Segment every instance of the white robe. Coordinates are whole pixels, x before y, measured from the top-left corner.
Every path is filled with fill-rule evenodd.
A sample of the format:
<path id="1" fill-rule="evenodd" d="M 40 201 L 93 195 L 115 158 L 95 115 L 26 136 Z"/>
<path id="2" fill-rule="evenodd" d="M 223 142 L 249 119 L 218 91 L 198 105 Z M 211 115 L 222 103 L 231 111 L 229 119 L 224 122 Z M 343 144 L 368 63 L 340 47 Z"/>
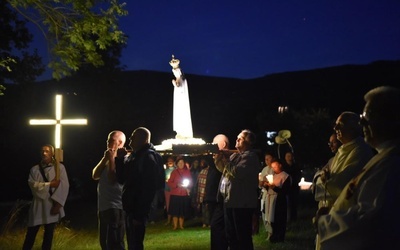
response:
<path id="1" fill-rule="evenodd" d="M 344 188 L 331 209 L 329 214 L 321 216 L 317 222 L 321 241 L 321 249 L 400 249 L 400 242 L 398 238 L 400 232 L 399 227 L 400 222 L 398 202 L 400 191 L 400 185 L 398 179 L 400 172 L 400 141 L 395 141 L 386 144 L 366 165 L 361 173 L 355 176 Z"/>
<path id="2" fill-rule="evenodd" d="M 180 68 L 172 69 L 172 71 L 176 78 L 173 82 L 174 88 L 173 111 L 173 130 L 177 133 L 175 138 L 180 139 L 193 138 L 193 134 L 191 117 L 188 86 L 186 79 L 181 78 L 182 74 Z"/>
<path id="3" fill-rule="evenodd" d="M 64 164 L 59 163 L 60 173 L 60 185 L 56 188 L 52 188 L 53 193 L 50 197 L 49 188 L 50 188 L 49 183 L 44 180 L 41 174 L 39 169 L 40 165 L 36 165 L 31 168 L 29 176 L 28 181 L 33 197 L 32 202 L 30 206 L 29 212 L 28 227 L 58 222 L 62 218 L 65 216 L 64 207 L 69 191 L 69 183 L 68 178 Z M 55 178 L 55 170 L 53 165 L 44 169 L 45 177 L 50 181 Z M 51 215 L 50 211 L 53 204 L 53 200 L 58 202 L 63 206 L 60 210 L 60 213 L 56 215 Z"/>
<path id="4" fill-rule="evenodd" d="M 269 188 L 265 199 L 265 221 L 270 224 L 274 222 L 275 214 L 275 206 L 278 194 L 271 188 Z M 282 171 L 281 173 L 273 175 L 273 183 L 276 187 L 281 188 L 286 180 L 289 176 L 286 172 Z"/>
<path id="5" fill-rule="evenodd" d="M 268 191 L 275 193 L 272 189 L 267 189 L 264 187 L 262 187 L 261 190 L 262 194 L 261 199 L 261 207 L 260 211 L 263 211 L 265 206 L 267 195 Z M 259 175 L 259 181 L 264 180 L 265 176 L 269 175 L 273 175 L 274 173 L 273 169 L 269 166 L 265 166 L 267 167 L 264 167 Z M 264 218 L 265 214 L 263 213 L 262 215 L 264 220 Z"/>

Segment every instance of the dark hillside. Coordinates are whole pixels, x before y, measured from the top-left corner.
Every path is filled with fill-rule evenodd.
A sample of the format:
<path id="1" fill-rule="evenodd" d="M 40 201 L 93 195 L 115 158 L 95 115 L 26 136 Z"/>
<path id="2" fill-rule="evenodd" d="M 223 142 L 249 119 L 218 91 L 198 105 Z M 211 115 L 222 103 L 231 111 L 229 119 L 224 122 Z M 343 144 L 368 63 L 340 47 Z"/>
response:
<path id="1" fill-rule="evenodd" d="M 91 180 L 91 170 L 101 157 L 106 146 L 106 136 L 110 130 L 120 129 L 129 136 L 133 129 L 139 126 L 147 126 L 153 133 L 152 138 L 153 144 L 160 144 L 162 140 L 175 137 L 172 128 L 172 109 L 173 87 L 171 83 L 174 74 L 148 71 L 127 71 L 114 76 L 92 76 L 64 79 L 60 81 L 45 81 L 26 86 L 8 85 L 4 96 L 0 96 L 0 132 L 1 142 L 0 147 L 2 159 L 10 159 L 11 164 L 1 164 L 0 173 L 3 177 L 1 190 L 15 190 L 1 197 L 7 200 L 17 197 L 30 197 L 29 189 L 26 183 L 29 169 L 39 160 L 39 147 L 46 143 L 54 143 L 54 126 L 29 126 L 29 118 L 55 118 L 54 103 L 56 94 L 63 94 L 63 118 L 88 118 L 88 126 L 63 126 L 62 131 L 64 158 L 72 185 L 72 193 L 89 192 L 95 193 L 95 182 Z M 233 148 L 236 135 L 244 128 L 250 128 L 261 136 L 267 130 L 287 129 L 273 122 L 278 106 L 287 105 L 291 110 L 312 109 L 327 109 L 333 121 L 340 111 L 349 110 L 361 113 L 363 104 L 363 94 L 372 87 L 382 85 L 398 85 L 400 81 L 400 61 L 382 62 L 365 65 L 348 65 L 328 68 L 268 75 L 261 78 L 244 80 L 229 78 L 210 77 L 187 74 L 189 89 L 194 136 L 210 142 L 217 133 L 226 133 L 231 140 Z M 317 143 L 298 141 L 303 149 L 326 159 L 326 138 L 320 138 L 324 143 L 322 147 Z M 330 132 L 330 126 L 318 125 L 319 130 Z M 294 141 L 301 128 L 292 128 L 297 130 L 293 136 Z M 264 137 L 260 136 L 259 140 L 261 144 L 265 145 Z M 318 148 L 323 152 L 316 152 L 311 146 Z M 316 137 L 317 133 L 309 135 Z M 306 157 L 305 162 L 311 159 Z"/>

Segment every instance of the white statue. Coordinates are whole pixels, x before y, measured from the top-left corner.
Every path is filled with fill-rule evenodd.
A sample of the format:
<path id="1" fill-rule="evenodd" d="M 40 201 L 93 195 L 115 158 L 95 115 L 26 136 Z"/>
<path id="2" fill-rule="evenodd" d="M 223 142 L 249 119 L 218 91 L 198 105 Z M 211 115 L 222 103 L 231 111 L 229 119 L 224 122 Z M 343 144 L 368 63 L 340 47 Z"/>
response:
<path id="1" fill-rule="evenodd" d="M 172 81 L 174 88 L 173 111 L 173 129 L 176 133 L 176 139 L 188 139 L 193 138 L 193 133 L 190 108 L 189 94 L 187 82 L 185 77 L 179 66 L 180 60 L 174 58 L 174 55 L 172 55 L 172 59 L 169 63 L 172 67 L 172 71 L 175 77 Z"/>

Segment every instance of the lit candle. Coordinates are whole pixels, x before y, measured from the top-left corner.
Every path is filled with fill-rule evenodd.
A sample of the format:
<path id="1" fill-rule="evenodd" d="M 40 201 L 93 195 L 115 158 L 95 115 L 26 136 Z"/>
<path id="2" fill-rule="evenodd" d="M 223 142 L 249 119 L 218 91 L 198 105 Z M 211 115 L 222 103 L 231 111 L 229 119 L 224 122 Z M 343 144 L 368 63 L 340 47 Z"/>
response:
<path id="1" fill-rule="evenodd" d="M 273 182 L 273 176 L 274 175 L 270 174 L 266 176 L 268 181 L 268 182 L 272 184 Z"/>

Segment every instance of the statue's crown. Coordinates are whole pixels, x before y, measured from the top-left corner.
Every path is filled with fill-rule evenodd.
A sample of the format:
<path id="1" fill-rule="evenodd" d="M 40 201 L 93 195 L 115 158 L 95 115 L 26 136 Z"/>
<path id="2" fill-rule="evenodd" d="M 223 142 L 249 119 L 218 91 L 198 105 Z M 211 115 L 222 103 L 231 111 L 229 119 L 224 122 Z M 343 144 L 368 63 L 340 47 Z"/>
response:
<path id="1" fill-rule="evenodd" d="M 174 69 L 179 68 L 180 61 L 179 59 L 175 59 L 174 55 L 172 55 L 172 58 L 170 62 L 169 63 L 173 68 Z"/>

